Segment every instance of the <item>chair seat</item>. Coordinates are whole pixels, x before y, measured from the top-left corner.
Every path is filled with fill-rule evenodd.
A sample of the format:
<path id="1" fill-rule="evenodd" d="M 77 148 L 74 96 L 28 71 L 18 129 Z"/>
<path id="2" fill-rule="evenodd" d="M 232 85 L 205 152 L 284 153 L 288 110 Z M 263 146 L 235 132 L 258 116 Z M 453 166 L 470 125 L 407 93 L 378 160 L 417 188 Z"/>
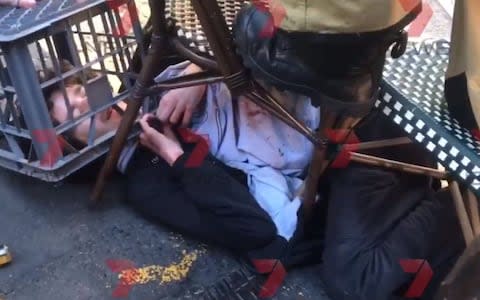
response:
<path id="1" fill-rule="evenodd" d="M 388 59 L 385 68 L 381 95 L 375 105 L 376 109 L 380 110 L 396 124 L 402 128 L 411 139 L 424 146 L 426 150 L 434 154 L 440 164 L 453 174 L 459 182 L 471 187 L 473 192 L 480 198 L 480 142 L 475 139 L 469 130 L 461 127 L 457 121 L 449 113 L 443 92 L 444 84 L 444 77 L 448 61 L 448 51 L 429 51 L 412 49 L 398 59 Z M 168 15 L 176 20 L 178 35 L 183 44 L 198 54 L 213 59 L 213 54 L 189 0 L 170 0 L 166 2 Z M 219 4 L 225 17 L 227 25 L 231 28 L 236 14 L 247 1 L 243 0 L 218 0 Z"/>
<path id="2" fill-rule="evenodd" d="M 412 49 L 398 59 L 389 59 L 384 69 L 384 81 L 382 85 L 383 94 L 375 104 L 376 108 L 380 110 L 396 124 L 400 126 L 412 140 L 422 145 L 437 158 L 438 162 L 454 175 L 457 180 L 470 187 L 476 195 L 480 197 L 480 142 L 474 137 L 470 131 L 460 126 L 458 121 L 453 118 L 448 110 L 447 104 L 444 95 L 444 82 L 448 59 L 448 49 L 433 50 L 429 51 Z M 447 43 L 444 41 L 438 41 L 437 43 Z"/>

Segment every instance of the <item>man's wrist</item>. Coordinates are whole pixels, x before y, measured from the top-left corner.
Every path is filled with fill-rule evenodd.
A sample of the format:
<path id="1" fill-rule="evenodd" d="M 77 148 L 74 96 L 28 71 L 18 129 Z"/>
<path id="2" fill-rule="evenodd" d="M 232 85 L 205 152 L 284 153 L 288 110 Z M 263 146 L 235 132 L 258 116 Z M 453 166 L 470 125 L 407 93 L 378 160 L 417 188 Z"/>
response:
<path id="1" fill-rule="evenodd" d="M 173 166 L 178 159 L 184 154 L 184 151 L 180 149 L 173 151 L 172 152 L 169 156 L 168 162 L 170 166 Z"/>

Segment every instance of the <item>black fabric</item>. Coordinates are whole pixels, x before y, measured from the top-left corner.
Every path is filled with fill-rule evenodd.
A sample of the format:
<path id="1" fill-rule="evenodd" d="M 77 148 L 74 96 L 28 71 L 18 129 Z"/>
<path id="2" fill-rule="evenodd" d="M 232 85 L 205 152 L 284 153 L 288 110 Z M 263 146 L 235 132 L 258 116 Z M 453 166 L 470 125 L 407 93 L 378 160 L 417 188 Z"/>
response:
<path id="1" fill-rule="evenodd" d="M 210 155 L 203 161 L 202 165 L 196 168 L 185 168 L 184 164 L 190 154 L 187 152 L 177 160 L 172 167 L 152 153 L 145 149 L 139 148 L 129 164 L 127 172 L 128 182 L 127 186 L 128 194 L 128 199 L 132 206 L 147 216 L 182 233 L 206 242 L 211 242 L 223 247 L 239 252 L 260 248 L 272 242 L 276 237 L 276 228 L 267 213 L 263 211 L 249 192 L 237 171 L 230 170 L 235 177 L 240 179 L 240 181 L 229 174 L 229 168 Z"/>
<path id="2" fill-rule="evenodd" d="M 310 219 L 308 224 L 305 221 L 302 208 L 299 209 L 297 216 L 297 229 L 292 237 L 289 241 L 278 235 L 275 240 L 264 247 L 252 250 L 247 253 L 247 258 L 251 261 L 258 259 L 279 259 L 282 263 L 283 267 L 288 271 L 295 268 L 321 263 L 321 255 L 318 255 L 323 251 L 324 245 L 324 226 L 317 226 L 325 219 L 324 210 L 322 210 L 322 205 L 317 205 L 314 209 L 314 217 Z"/>
<path id="3" fill-rule="evenodd" d="M 447 102 L 449 110 L 454 118 L 458 120 L 461 126 L 470 130 L 479 128 L 477 123 L 472 109 L 470 100 L 468 92 L 467 79 L 465 72 L 460 74 L 446 79 L 445 82 L 445 95 Z"/>
<path id="4" fill-rule="evenodd" d="M 325 244 L 325 249 L 323 254 L 324 272 L 322 278 L 330 295 L 335 299 L 390 299 L 395 291 L 404 284 L 411 283 L 411 276 L 401 270 L 400 259 L 424 259 L 428 261 L 437 279 L 428 286 L 434 290 L 464 245 L 453 203 L 447 191 L 434 192 L 424 184 L 414 185 L 406 178 L 384 170 L 352 164 L 348 168 L 341 171 L 332 172 L 329 177 L 327 196 L 329 200 Z"/>
<path id="5" fill-rule="evenodd" d="M 431 181 L 424 177 L 351 163 L 347 168 L 328 171 L 321 183 L 322 198 L 328 200 L 325 239 L 325 248 L 323 254 L 322 276 L 327 292 L 334 300 L 393 299 L 402 296 L 411 283 L 415 275 L 405 273 L 401 268 L 400 259 L 424 259 L 432 266 L 434 277 L 424 294 L 423 299 L 430 299 L 441 280 L 449 270 L 464 247 L 464 242 L 449 192 L 444 190 L 436 191 L 432 188 Z M 357 132 L 362 141 L 395 137 L 400 133 L 378 114 L 362 125 Z M 424 165 L 432 165 L 432 159 L 422 151 L 415 152 L 413 145 L 387 148 L 375 151 L 381 156 L 411 163 L 420 163 Z"/>
<path id="6" fill-rule="evenodd" d="M 228 167 L 210 154 L 199 168 L 185 168 L 184 164 L 194 147 L 184 144 L 185 154 L 176 161 L 173 167 L 168 166 L 166 162 L 145 148 L 137 149 L 127 168 L 127 180 L 128 200 L 132 206 L 147 217 L 182 233 L 206 242 L 211 242 L 240 254 L 249 263 L 256 259 L 279 259 L 287 270 L 301 266 L 320 262 L 322 256 L 318 255 L 323 247 L 323 233 L 321 229 L 304 233 L 303 216 L 299 215 L 299 227 L 289 242 L 276 234 L 276 228 L 272 220 L 249 193 L 246 175 L 240 170 Z M 316 220 L 325 220 L 322 216 Z"/>

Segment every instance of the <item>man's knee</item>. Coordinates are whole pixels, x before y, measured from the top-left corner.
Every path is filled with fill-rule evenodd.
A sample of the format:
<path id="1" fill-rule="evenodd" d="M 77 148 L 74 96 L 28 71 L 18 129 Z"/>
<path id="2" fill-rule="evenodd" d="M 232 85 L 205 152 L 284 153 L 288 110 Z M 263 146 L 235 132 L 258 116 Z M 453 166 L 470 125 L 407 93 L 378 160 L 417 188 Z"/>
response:
<path id="1" fill-rule="evenodd" d="M 322 280 L 325 285 L 325 288 L 329 296 L 335 299 L 355 299 L 354 295 L 350 296 L 353 292 L 353 283 L 350 281 L 358 275 L 353 273 L 354 271 L 353 265 L 349 266 L 350 258 L 343 254 L 343 251 L 340 246 L 327 245 L 324 251 L 323 255 Z"/>
<path id="2" fill-rule="evenodd" d="M 383 247 L 362 248 L 360 244 L 353 242 L 327 246 L 325 250 L 323 256 L 324 265 L 322 271 L 322 279 L 325 284 L 326 292 L 334 299 L 356 300 L 371 299 L 386 300 L 391 298 L 398 288 L 408 280 L 408 275 L 402 269 L 400 263 L 389 250 Z"/>
<path id="3" fill-rule="evenodd" d="M 269 219 L 262 219 L 257 220 L 241 231 L 241 235 L 237 236 L 238 240 L 243 241 L 244 245 L 251 249 L 254 249 L 266 246 L 274 240 L 277 235 L 277 230 L 275 224 Z"/>

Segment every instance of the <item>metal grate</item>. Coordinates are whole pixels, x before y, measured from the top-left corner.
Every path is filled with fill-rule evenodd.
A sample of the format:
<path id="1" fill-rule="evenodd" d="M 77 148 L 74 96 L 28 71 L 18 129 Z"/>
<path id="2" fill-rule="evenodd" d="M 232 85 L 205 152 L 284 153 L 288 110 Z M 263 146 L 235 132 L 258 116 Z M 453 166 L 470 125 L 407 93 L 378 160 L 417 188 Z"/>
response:
<path id="1" fill-rule="evenodd" d="M 383 95 L 377 102 L 375 106 L 400 127 L 415 141 L 421 144 L 430 152 L 434 154 L 440 164 L 453 174 L 459 181 L 469 186 L 476 195 L 480 197 L 480 142 L 473 137 L 470 131 L 460 126 L 459 122 L 450 115 L 444 96 L 444 81 L 445 73 L 448 63 L 448 41 L 436 41 L 429 51 L 422 49 L 413 49 L 397 60 L 390 60 L 386 65 L 384 74 L 385 80 L 383 88 Z"/>

